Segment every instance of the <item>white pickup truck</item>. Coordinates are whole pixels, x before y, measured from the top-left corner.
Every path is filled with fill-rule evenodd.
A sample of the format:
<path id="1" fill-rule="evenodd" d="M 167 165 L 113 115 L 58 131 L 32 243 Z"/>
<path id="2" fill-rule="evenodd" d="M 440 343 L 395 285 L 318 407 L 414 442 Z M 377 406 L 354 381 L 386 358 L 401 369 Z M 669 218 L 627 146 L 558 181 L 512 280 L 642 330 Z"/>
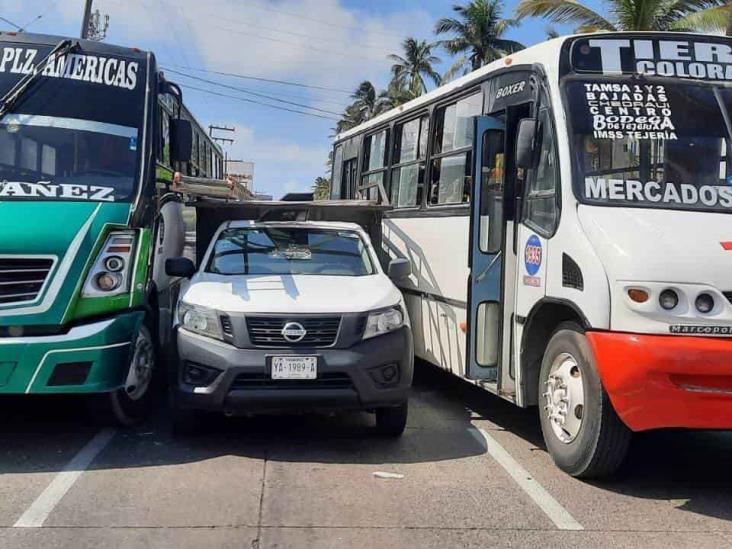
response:
<path id="1" fill-rule="evenodd" d="M 291 409 L 367 410 L 375 411 L 377 429 L 385 435 L 400 436 L 407 420 L 407 401 L 413 373 L 413 346 L 409 320 L 403 298 L 391 279 L 410 276 L 410 263 L 403 259 L 392 260 L 385 273 L 368 235 L 359 224 L 327 221 L 276 221 L 236 220 L 223 222 L 214 233 L 197 269 L 189 258 L 169 259 L 166 268 L 169 275 L 183 277 L 175 323 L 175 362 L 177 373 L 172 394 L 175 428 L 184 431 L 195 424 L 200 411 L 222 411 L 229 414 L 279 411 Z"/>

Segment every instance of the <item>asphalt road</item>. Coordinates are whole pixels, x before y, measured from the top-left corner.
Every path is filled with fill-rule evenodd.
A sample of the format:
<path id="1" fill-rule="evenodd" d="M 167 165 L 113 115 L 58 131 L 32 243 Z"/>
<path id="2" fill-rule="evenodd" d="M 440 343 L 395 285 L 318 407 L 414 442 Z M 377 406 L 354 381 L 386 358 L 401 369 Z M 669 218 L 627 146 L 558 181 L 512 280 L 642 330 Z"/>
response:
<path id="1" fill-rule="evenodd" d="M 76 402 L 65 400 L 0 400 L 0 547 L 235 547 L 239 548 L 300 547 L 550 547 L 732 547 L 732 432 L 657 432 L 636 437 L 627 465 L 615 479 L 591 483 L 574 480 L 555 469 L 543 447 L 535 410 L 521 410 L 464 383 L 422 367 L 413 392 L 408 430 L 399 441 L 384 440 L 371 433 L 372 418 L 364 413 L 340 417 L 294 416 L 213 421 L 200 436 L 174 439 L 162 408 L 148 423 L 132 430 L 104 430 L 91 425 Z"/>

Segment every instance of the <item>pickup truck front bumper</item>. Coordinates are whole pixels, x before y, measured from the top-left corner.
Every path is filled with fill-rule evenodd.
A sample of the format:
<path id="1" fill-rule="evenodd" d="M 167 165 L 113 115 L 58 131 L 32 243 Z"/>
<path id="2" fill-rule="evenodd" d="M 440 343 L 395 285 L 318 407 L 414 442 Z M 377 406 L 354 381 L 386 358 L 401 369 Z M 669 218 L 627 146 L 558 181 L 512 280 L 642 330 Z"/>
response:
<path id="1" fill-rule="evenodd" d="M 173 339 L 176 343 L 177 373 L 175 401 L 180 408 L 234 413 L 241 412 L 276 412 L 290 409 L 305 410 L 323 409 L 340 410 L 359 410 L 398 405 L 407 399 L 413 376 L 413 348 L 411 331 L 407 326 L 390 333 L 361 341 L 347 348 L 279 349 L 255 348 L 242 349 L 226 343 L 197 335 L 179 328 Z M 313 380 L 271 380 L 270 365 L 272 356 L 318 356 L 318 378 Z M 205 373 L 207 378 L 198 385 L 191 382 L 189 368 Z"/>

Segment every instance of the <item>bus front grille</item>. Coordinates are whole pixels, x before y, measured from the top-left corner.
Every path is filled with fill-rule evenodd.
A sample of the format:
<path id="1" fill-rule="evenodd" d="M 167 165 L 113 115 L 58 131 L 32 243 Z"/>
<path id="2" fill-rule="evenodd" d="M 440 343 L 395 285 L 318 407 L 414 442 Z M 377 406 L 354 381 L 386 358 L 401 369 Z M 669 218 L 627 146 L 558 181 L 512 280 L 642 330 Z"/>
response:
<path id="1" fill-rule="evenodd" d="M 45 258 L 0 257 L 0 305 L 30 302 L 36 300 L 46 281 L 53 265 L 53 260 Z"/>

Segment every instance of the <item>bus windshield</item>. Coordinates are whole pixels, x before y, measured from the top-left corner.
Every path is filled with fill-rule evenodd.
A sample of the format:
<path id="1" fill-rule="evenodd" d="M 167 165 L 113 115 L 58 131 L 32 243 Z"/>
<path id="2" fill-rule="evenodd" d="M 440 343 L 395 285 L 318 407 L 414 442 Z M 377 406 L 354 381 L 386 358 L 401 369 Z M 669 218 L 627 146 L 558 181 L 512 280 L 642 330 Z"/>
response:
<path id="1" fill-rule="evenodd" d="M 54 57 L 0 120 L 0 200 L 53 200 L 130 201 L 135 197 L 141 156 L 141 142 L 144 113 L 146 64 L 138 59 L 86 52 L 77 48 L 74 52 Z M 0 97 L 5 95 L 51 51 L 51 46 L 0 43 Z"/>
<path id="2" fill-rule="evenodd" d="M 579 198 L 585 202 L 601 205 L 627 205 L 654 208 L 731 212 L 732 208 L 732 171 L 730 167 L 730 138 L 732 134 L 732 89 L 697 83 L 667 82 L 637 79 L 604 79 L 572 81 L 567 84 L 565 95 L 570 116 L 570 136 L 575 156 L 575 190 Z"/>

